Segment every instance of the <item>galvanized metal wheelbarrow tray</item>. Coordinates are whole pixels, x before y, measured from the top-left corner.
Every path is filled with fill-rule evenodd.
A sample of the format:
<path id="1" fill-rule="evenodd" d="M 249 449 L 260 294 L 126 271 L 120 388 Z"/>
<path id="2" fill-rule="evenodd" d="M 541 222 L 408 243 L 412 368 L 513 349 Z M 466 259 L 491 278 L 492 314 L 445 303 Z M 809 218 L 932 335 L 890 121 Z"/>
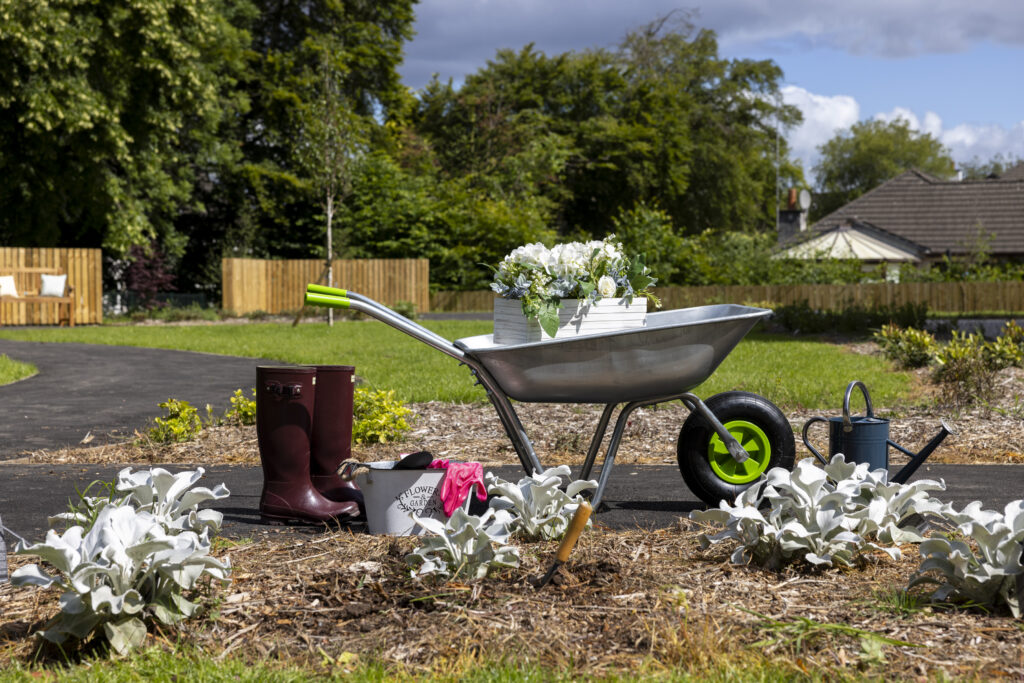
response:
<path id="1" fill-rule="evenodd" d="M 580 478 L 589 479 L 614 409 L 623 404 L 604 458 L 597 488 L 591 498 L 594 509 L 599 505 L 612 470 L 615 456 L 630 414 L 638 408 L 677 399 L 706 418 L 736 461 L 743 462 L 749 455 L 700 399 L 688 391 L 705 381 L 758 321 L 771 314 L 771 310 L 731 304 L 703 306 L 648 314 L 645 327 L 569 338 L 514 345 L 495 345 L 491 334 L 469 337 L 452 342 L 375 301 L 351 291 L 309 284 L 305 304 L 358 310 L 409 335 L 468 366 L 494 407 L 527 475 L 543 469 L 510 399 L 527 402 L 606 404 L 592 439 Z"/>

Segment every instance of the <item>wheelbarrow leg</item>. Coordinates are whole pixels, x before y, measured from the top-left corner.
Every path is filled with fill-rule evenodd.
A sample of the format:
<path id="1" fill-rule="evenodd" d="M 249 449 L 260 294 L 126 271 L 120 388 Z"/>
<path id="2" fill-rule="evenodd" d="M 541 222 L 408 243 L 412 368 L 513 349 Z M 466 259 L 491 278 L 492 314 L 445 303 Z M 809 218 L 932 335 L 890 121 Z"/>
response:
<path id="1" fill-rule="evenodd" d="M 608 426 L 612 414 L 617 404 L 607 404 L 604 409 L 595 432 L 592 438 L 585 461 L 579 479 L 585 480 L 589 479 L 599 450 Z"/>
<path id="2" fill-rule="evenodd" d="M 484 388 L 490 401 L 495 408 L 501 422 L 516 452 L 525 473 L 530 475 L 544 471 L 523 426 L 507 395 L 502 392 L 495 381 L 483 367 L 475 363 L 466 362 L 479 382 Z"/>
<path id="3" fill-rule="evenodd" d="M 630 416 L 638 408 L 663 402 L 663 397 L 653 400 L 639 401 L 626 404 L 619 414 L 602 464 L 602 468 L 597 487 L 591 498 L 591 505 L 596 512 L 601 501 L 613 468 L 615 457 Z M 615 406 L 609 405 L 602 416 L 602 425 L 607 426 L 607 420 Z M 595 433 L 595 440 L 600 443 L 600 437 Z M 584 479 L 589 478 L 589 471 L 586 472 Z M 600 430 L 602 437 L 604 429 Z"/>

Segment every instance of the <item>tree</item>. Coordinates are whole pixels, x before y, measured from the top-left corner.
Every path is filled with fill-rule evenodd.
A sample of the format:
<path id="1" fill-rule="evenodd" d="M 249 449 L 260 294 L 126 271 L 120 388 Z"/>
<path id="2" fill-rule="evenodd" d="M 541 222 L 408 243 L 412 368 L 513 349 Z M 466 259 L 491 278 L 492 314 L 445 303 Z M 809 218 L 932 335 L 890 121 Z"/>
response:
<path id="1" fill-rule="evenodd" d="M 360 152 L 360 119 L 350 111 L 347 101 L 339 90 L 340 74 L 331 65 L 329 57 L 325 51 L 321 64 L 318 97 L 310 104 L 304 123 L 300 152 L 306 171 L 321 199 L 325 220 L 325 269 L 327 286 L 334 287 L 333 261 L 335 252 L 333 225 L 336 206 L 348 196 L 352 188 L 353 167 Z M 333 309 L 328 309 L 327 316 L 329 325 L 333 325 Z"/>
<path id="2" fill-rule="evenodd" d="M 115 257 L 126 254 L 132 245 L 146 245 L 156 237 L 172 255 L 181 252 L 183 240 L 175 234 L 173 222 L 178 212 L 192 204 L 198 166 L 216 163 L 232 151 L 217 135 L 221 122 L 244 111 L 245 101 L 232 90 L 246 36 L 226 19 L 227 6 L 223 0 L 109 0 L 93 3 L 64 0 L 41 2 L 0 0 L 0 178 L 0 243 L 39 246 L 101 246 Z"/>
<path id="3" fill-rule="evenodd" d="M 458 89 L 434 81 L 422 92 L 414 126 L 436 151 L 444 176 L 472 178 L 475 185 L 509 196 L 509 187 L 545 199 L 552 208 L 552 220 L 564 236 L 594 236 L 609 232 L 614 218 L 642 202 L 660 205 L 679 232 L 699 232 L 707 228 L 756 230 L 774 225 L 776 122 L 785 127 L 800 121 L 797 109 L 781 104 L 777 89 L 782 72 L 770 61 L 729 60 L 719 57 L 714 32 L 698 30 L 673 14 L 629 34 L 617 50 L 593 50 L 550 57 L 528 45 L 519 51 L 502 50 Z M 783 158 L 783 173 L 800 180 L 800 169 Z"/>
<path id="4" fill-rule="evenodd" d="M 978 180 L 1001 176 L 1007 171 L 1019 165 L 1024 163 L 1024 158 L 1017 158 L 1012 155 L 998 154 L 986 162 L 975 156 L 971 161 L 961 163 L 961 169 L 964 173 L 964 178 L 970 180 Z"/>
<path id="5" fill-rule="evenodd" d="M 888 122 L 876 120 L 856 123 L 849 129 L 840 132 L 818 148 L 821 157 L 814 170 L 818 191 L 813 220 L 826 215 L 886 181 L 909 169 L 915 169 L 943 178 L 950 175 L 955 165 L 949 152 L 933 135 L 911 129 L 910 125 L 904 118 Z"/>

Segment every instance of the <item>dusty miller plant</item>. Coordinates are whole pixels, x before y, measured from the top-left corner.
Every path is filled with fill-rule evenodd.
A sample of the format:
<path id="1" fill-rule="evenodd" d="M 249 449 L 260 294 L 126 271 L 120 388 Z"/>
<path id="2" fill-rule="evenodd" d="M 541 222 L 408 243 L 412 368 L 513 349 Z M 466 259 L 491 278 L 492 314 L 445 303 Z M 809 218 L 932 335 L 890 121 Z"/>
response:
<path id="1" fill-rule="evenodd" d="M 212 489 L 194 486 L 205 473 L 204 468 L 173 474 L 162 468 L 154 468 L 133 472 L 129 466 L 119 472 L 113 485 L 111 494 L 106 497 L 83 497 L 77 507 L 68 512 L 51 517 L 49 522 L 61 521 L 88 525 L 102 508 L 110 504 L 123 505 L 128 504 L 140 511 L 151 512 L 170 532 L 189 530 L 208 536 L 219 533 L 223 517 L 222 513 L 209 509 L 199 510 L 199 505 L 205 501 L 225 499 L 230 493 L 222 483 Z"/>
<path id="2" fill-rule="evenodd" d="M 411 573 L 413 577 L 433 576 L 447 579 L 462 578 L 473 579 L 485 577 L 494 567 L 517 567 L 519 563 L 519 549 L 508 545 L 510 514 L 489 508 L 482 516 L 471 515 L 460 506 L 446 522 L 430 518 L 411 517 L 430 535 L 424 537 L 423 544 L 406 557 L 406 562 L 414 567 Z"/>
<path id="3" fill-rule="evenodd" d="M 738 564 L 752 563 L 773 568 L 801 559 L 813 565 L 852 565 L 867 549 L 880 550 L 896 560 L 901 556 L 899 548 L 878 545 L 923 540 L 919 530 L 910 525 L 917 515 L 942 510 L 941 503 L 929 497 L 928 491 L 944 489 L 944 483 L 921 480 L 908 485 L 890 484 L 886 470 L 869 471 L 867 464 L 846 463 L 842 454 L 837 454 L 824 469 L 815 466 L 811 458 L 800 461 L 792 472 L 782 468 L 770 469 L 762 480 L 739 495 L 734 505 L 722 500 L 718 509 L 691 512 L 690 519 L 724 526 L 725 530 L 713 535 L 701 534 L 702 548 L 731 539 L 739 543 L 730 560 Z"/>
<path id="4" fill-rule="evenodd" d="M 20 540 L 15 550 L 16 554 L 37 555 L 57 570 L 52 575 L 37 564 L 26 565 L 12 574 L 12 584 L 61 588 L 60 610 L 38 634 L 51 642 L 63 643 L 70 637 L 81 641 L 101 632 L 115 652 L 123 654 L 143 643 L 149 618 L 170 626 L 193 615 L 200 606 L 190 598 L 208 581 L 226 581 L 231 565 L 211 556 L 211 533 L 220 529 L 220 513 L 196 510 L 200 501 L 228 496 L 227 488 L 188 490 L 203 471 L 172 475 L 160 469 L 132 474 L 128 468 L 122 471 L 112 490 L 128 491 L 124 496 L 84 498 L 81 507 L 56 519 L 75 523 L 61 534 L 51 529 L 43 542 L 32 545 Z"/>
<path id="5" fill-rule="evenodd" d="M 981 509 L 981 503 L 976 501 L 957 513 L 950 505 L 943 513 L 943 517 L 957 526 L 957 530 L 974 541 L 977 553 L 966 540 L 935 536 L 921 543 L 922 562 L 910 581 L 908 588 L 923 584 L 937 584 L 931 595 L 932 599 L 942 601 L 953 599 L 968 601 L 983 605 L 1006 605 L 1015 617 L 1021 618 L 1024 599 L 1024 564 L 1021 557 L 1024 552 L 1024 501 L 1017 500 L 1007 504 L 1002 512 Z"/>
<path id="6" fill-rule="evenodd" d="M 562 478 L 570 476 L 570 467 L 563 465 L 524 477 L 514 484 L 501 479 L 489 472 L 485 474 L 485 482 L 488 492 L 491 496 L 490 505 L 493 509 L 510 512 L 513 517 L 509 528 L 513 534 L 526 540 L 554 540 L 563 536 L 576 510 L 583 501 L 581 491 L 597 488 L 597 482 L 592 480 L 579 480 L 569 483 L 564 492 L 561 488 Z"/>

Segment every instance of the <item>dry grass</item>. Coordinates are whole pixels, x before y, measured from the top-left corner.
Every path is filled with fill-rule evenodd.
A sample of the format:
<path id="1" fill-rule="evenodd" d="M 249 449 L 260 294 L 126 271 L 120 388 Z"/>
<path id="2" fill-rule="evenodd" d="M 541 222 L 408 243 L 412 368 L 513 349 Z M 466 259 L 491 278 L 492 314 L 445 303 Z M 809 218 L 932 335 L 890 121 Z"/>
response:
<path id="1" fill-rule="evenodd" d="M 581 674 L 682 671 L 698 676 L 771 665 L 776 672 L 875 675 L 889 679 L 952 677 L 1024 680 L 1024 623 L 1005 614 L 941 607 L 898 608 L 896 597 L 919 562 L 916 546 L 906 545 L 900 563 L 882 558 L 855 569 L 816 571 L 801 566 L 778 572 L 728 565 L 728 549 L 699 550 L 696 527 L 684 521 L 676 528 L 653 531 L 613 531 L 599 526 L 584 535 L 565 570 L 544 590 L 533 587 L 554 554 L 553 544 L 522 544 L 522 567 L 479 582 L 436 584 L 410 580 L 404 558 L 416 541 L 338 532 L 303 538 L 274 532 L 221 549 L 235 567 L 232 585 L 216 590 L 214 613 L 169 636 L 171 641 L 195 645 L 212 657 L 275 658 L 297 661 L 318 670 L 352 657 L 383 661 L 407 671 L 454 677 L 470 665 L 523 657 L 536 664 Z M 437 456 L 509 465 L 518 462 L 491 406 L 428 403 L 414 405 L 418 417 L 407 443 L 356 448 L 355 455 L 363 460 L 386 459 L 404 451 L 427 448 Z M 181 444 L 124 443 L 23 454 L 24 462 L 257 464 L 258 452 L 254 428 L 220 427 L 206 430 L 197 441 Z M 932 457 L 935 462 L 1024 463 L 1024 372 L 1013 370 L 1000 374 L 1002 403 L 955 416 L 960 436 L 950 437 Z M 521 405 L 521 416 L 545 464 L 581 462 L 600 409 L 592 406 Z M 0 662 L 30 658 L 36 643 L 29 634 L 58 609 L 56 592 L 0 585 Z M 687 411 L 677 404 L 636 412 L 622 445 L 619 462 L 675 463 L 675 440 Z M 939 413 L 917 408 L 893 417 L 892 438 L 915 451 L 938 430 Z M 882 648 L 883 664 L 861 638 L 829 631 L 828 624 L 841 624 L 920 646 Z M 808 415 L 790 414 L 794 427 L 800 428 Z M 750 610 L 778 622 L 773 627 Z M 28 561 L 13 557 L 12 568 Z"/>
<path id="2" fill-rule="evenodd" d="M 534 586 L 553 556 L 553 543 L 522 544 L 523 567 L 481 581 L 438 583 L 411 580 L 403 558 L 416 541 L 336 532 L 310 540 L 271 536 L 222 549 L 235 568 L 232 585 L 216 590 L 216 610 L 171 637 L 179 644 L 194 645 L 212 657 L 277 658 L 317 667 L 357 655 L 415 672 L 453 674 L 473 663 L 523 658 L 532 663 L 588 675 L 619 672 L 683 670 L 698 676 L 732 668 L 749 669 L 767 664 L 793 672 L 873 673 L 892 680 L 944 674 L 985 679 L 1024 677 L 1024 624 L 1006 615 L 928 606 L 902 613 L 882 596 L 903 587 L 918 561 L 917 551 L 909 544 L 900 563 L 878 558 L 856 569 L 817 571 L 799 567 L 777 572 L 728 565 L 725 549 L 699 550 L 698 529 L 685 522 L 678 528 L 653 532 L 596 530 L 585 533 L 565 569 L 543 590 Z M 57 610 L 57 593 L 0 586 L 0 660 L 30 658 L 34 645 L 29 631 Z M 827 624 L 842 624 L 919 647 L 884 646 L 878 656 L 858 636 L 828 633 Z M 771 628 L 747 609 L 791 626 Z M 801 643 L 796 641 L 798 623 L 805 625 Z"/>

